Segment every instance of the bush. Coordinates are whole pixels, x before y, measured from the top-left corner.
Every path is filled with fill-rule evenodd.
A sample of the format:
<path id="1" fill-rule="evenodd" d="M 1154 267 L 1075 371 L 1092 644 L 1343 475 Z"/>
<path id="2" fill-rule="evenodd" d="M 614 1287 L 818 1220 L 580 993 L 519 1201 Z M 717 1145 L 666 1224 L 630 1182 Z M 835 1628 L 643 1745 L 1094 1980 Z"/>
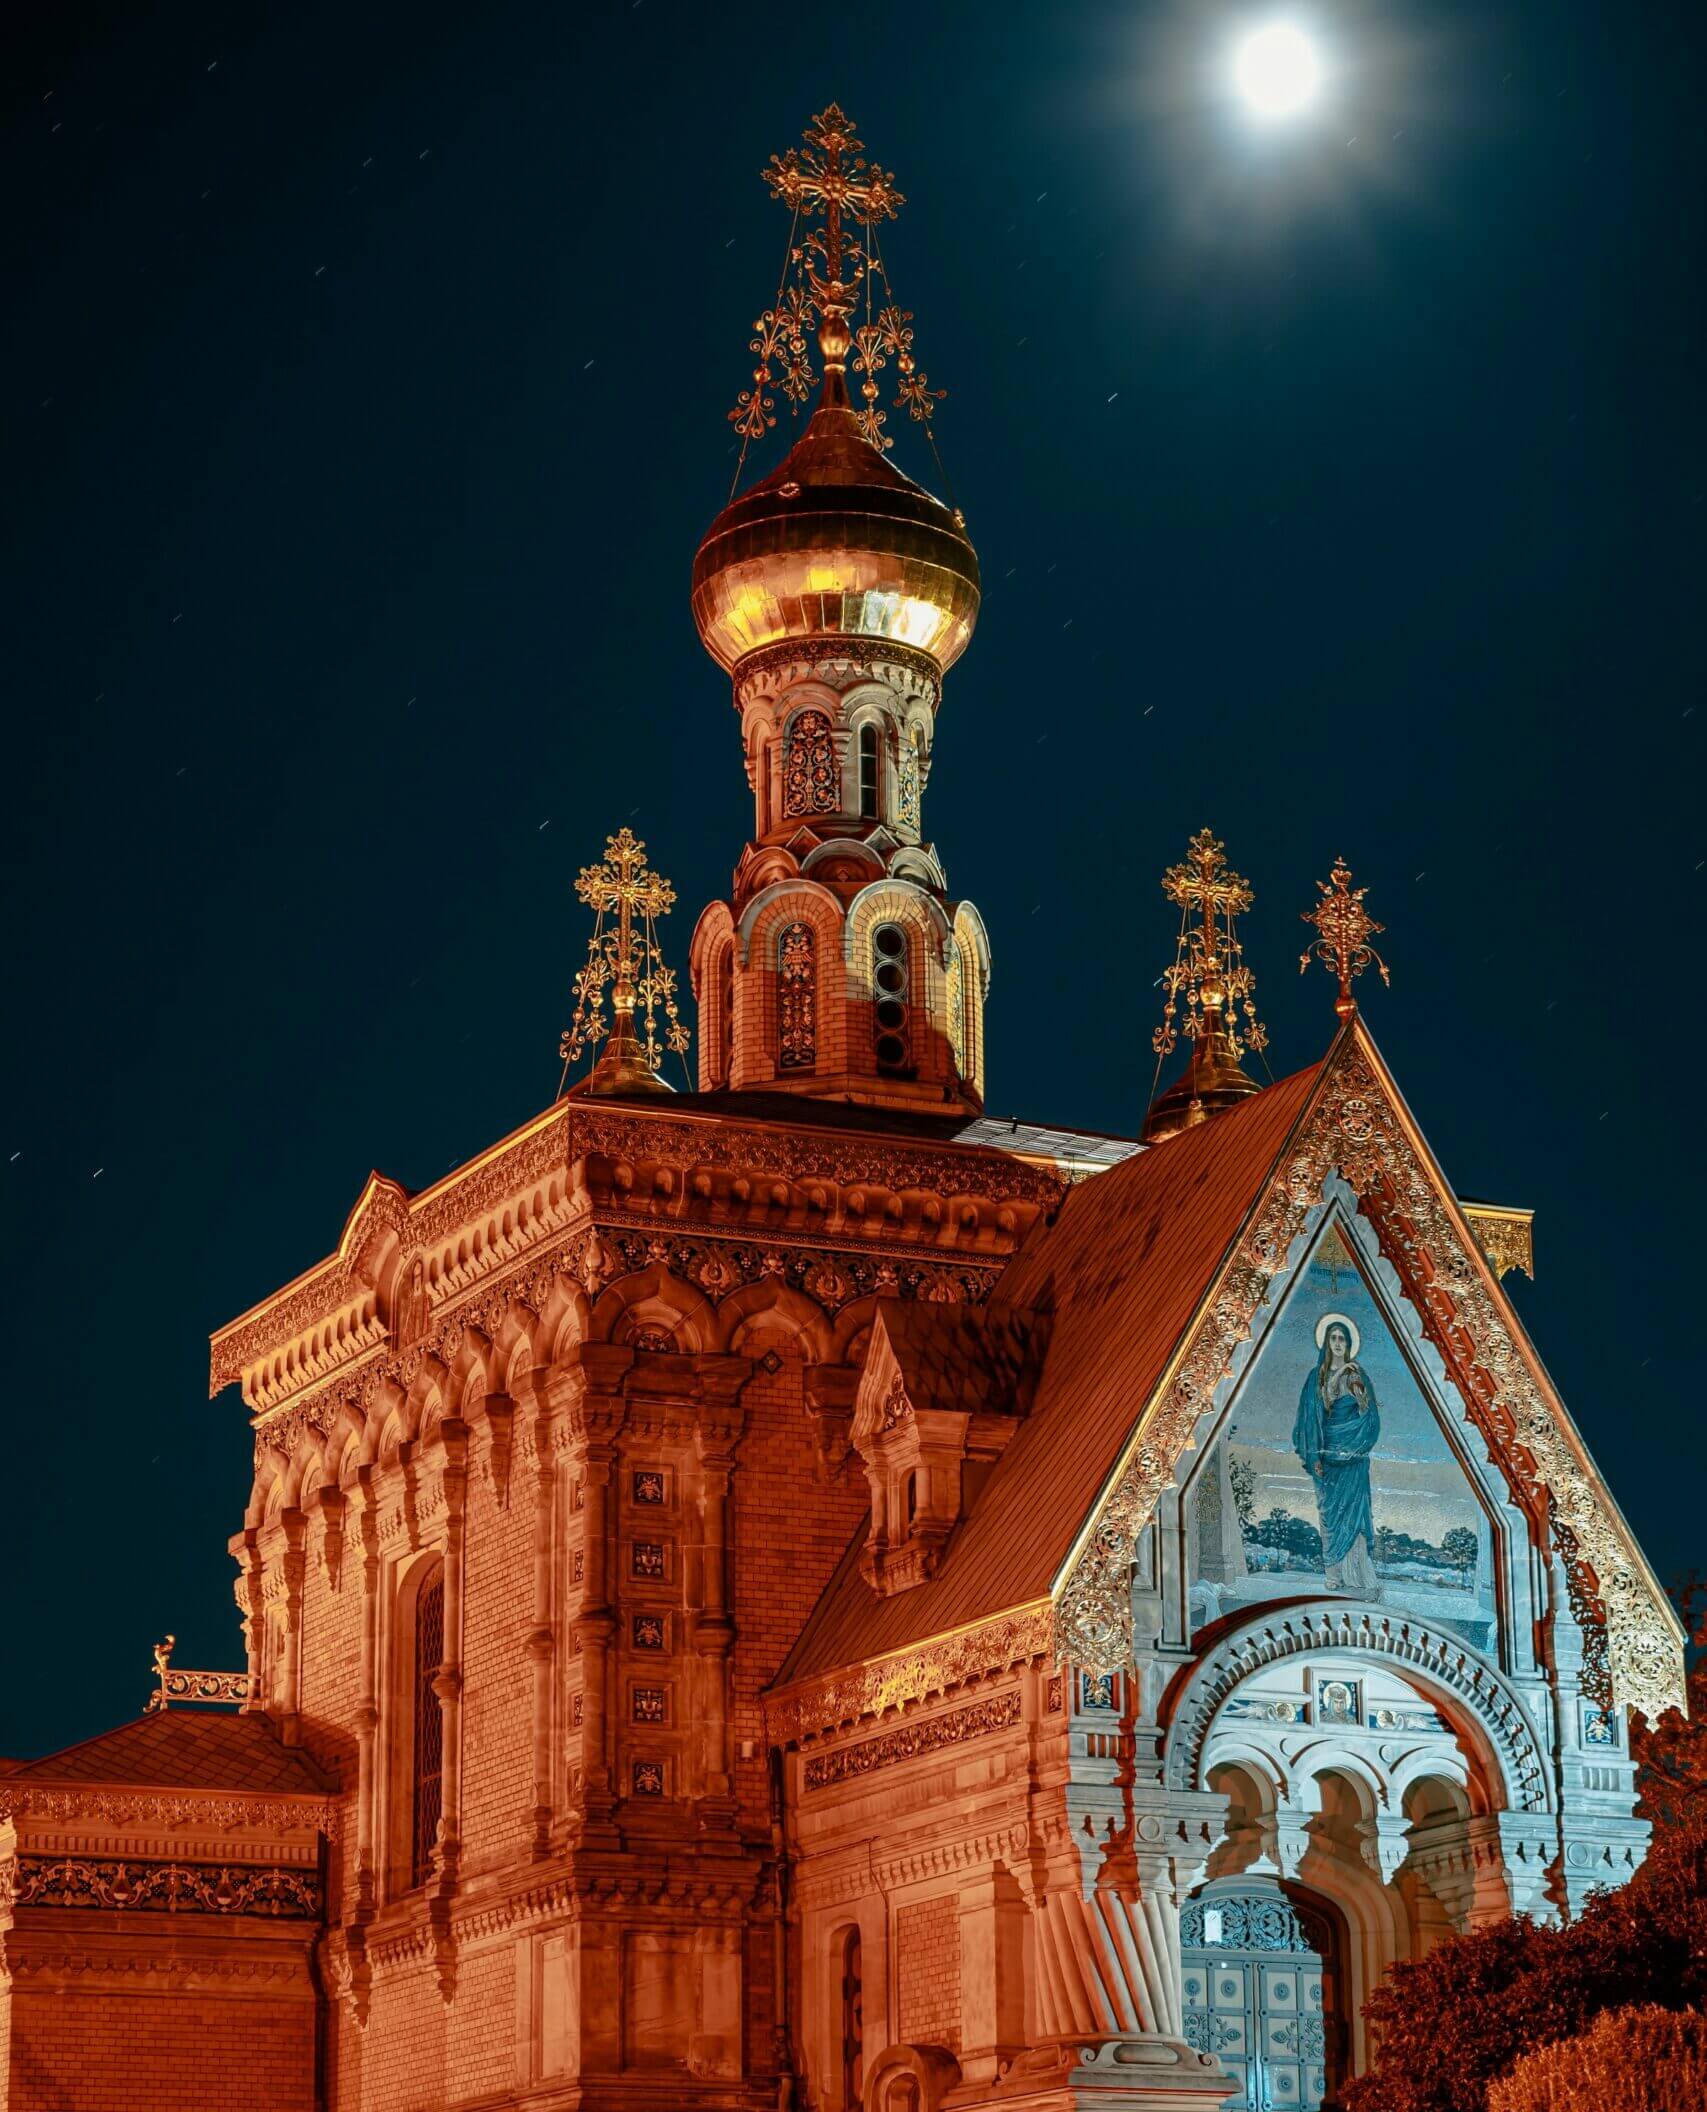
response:
<path id="1" fill-rule="evenodd" d="M 1707 2006 L 1707 1826 L 1692 1826 L 1658 1837 L 1643 1868 L 1625 1888 L 1593 1896 L 1576 1922 L 1558 1928 L 1513 1920 L 1442 1943 L 1423 1960 L 1398 1966 L 1365 2007 L 1379 2044 L 1373 2067 L 1346 2092 L 1347 2112 L 1487 2112 L 1489 2085 L 1534 2049 L 1586 2033 L 1603 2012 L 1643 2003 Z M 1666 2112 L 1692 2102 L 1674 2097 Z"/>
<path id="2" fill-rule="evenodd" d="M 1651 2004 L 1638 2004 L 1602 2013 L 1589 2030 L 1575 2037 L 1543 2046 L 1519 2059 L 1508 2075 L 1495 2081 L 1487 2093 L 1488 2112 L 1682 2112 L 1682 2108 L 1707 2106 L 1707 2017 L 1694 2011 L 1676 2012 Z"/>

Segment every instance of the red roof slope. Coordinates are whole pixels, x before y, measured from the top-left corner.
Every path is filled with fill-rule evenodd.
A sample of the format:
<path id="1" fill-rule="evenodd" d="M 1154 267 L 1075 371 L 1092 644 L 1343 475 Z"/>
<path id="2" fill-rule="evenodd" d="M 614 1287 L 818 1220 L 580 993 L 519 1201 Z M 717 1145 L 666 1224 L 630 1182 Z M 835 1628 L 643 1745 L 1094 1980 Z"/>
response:
<path id="1" fill-rule="evenodd" d="M 997 1283 L 992 1300 L 1051 1315 L 1047 1349 L 1031 1413 L 1001 1457 L 930 1582 L 887 1598 L 878 1598 L 860 1574 L 851 1547 L 779 1676 L 779 1686 L 867 1660 L 1043 1598 L 1306 1104 L 1321 1071 L 1314 1066 L 1271 1086 L 1229 1112 L 1139 1155 L 1073 1190 L 1054 1224 L 1038 1232 Z"/>
<path id="2" fill-rule="evenodd" d="M 260 1712 L 215 1713 L 168 1709 L 151 1713 L 41 1759 L 15 1766 L 4 1779 L 44 1780 L 59 1783 L 115 1783 L 148 1787 L 309 1796 L 329 1794 L 336 1788 L 304 1749 L 284 1746 L 271 1720 Z"/>

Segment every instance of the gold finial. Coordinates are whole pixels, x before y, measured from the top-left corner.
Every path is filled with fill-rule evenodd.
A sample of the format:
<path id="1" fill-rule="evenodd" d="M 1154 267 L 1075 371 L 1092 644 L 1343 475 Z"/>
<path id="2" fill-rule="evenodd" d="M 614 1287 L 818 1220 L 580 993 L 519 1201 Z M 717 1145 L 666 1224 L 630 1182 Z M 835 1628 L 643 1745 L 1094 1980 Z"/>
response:
<path id="1" fill-rule="evenodd" d="M 1269 1038 L 1254 1009 L 1254 975 L 1243 961 L 1236 920 L 1255 899 L 1247 880 L 1227 867 L 1223 845 L 1206 827 L 1189 841 L 1187 859 L 1165 871 L 1162 891 L 1182 911 L 1175 958 L 1162 978 L 1165 994 L 1162 1023 L 1152 1034 L 1158 1084 L 1163 1064 L 1183 1036 L 1191 1048 L 1185 1070 L 1160 1098 L 1153 1097 L 1142 1132 L 1146 1142 L 1156 1142 L 1204 1121 L 1260 1089 L 1239 1065 L 1246 1051 L 1263 1052 Z"/>
<path id="2" fill-rule="evenodd" d="M 1153 1032 L 1152 1045 L 1159 1058 L 1173 1053 L 1180 1032 L 1195 1043 L 1216 1020 L 1224 1028 L 1232 1058 L 1267 1048 L 1267 1035 L 1254 1010 L 1254 973 L 1244 964 L 1235 919 L 1252 906 L 1254 895 L 1246 879 L 1227 868 L 1223 843 L 1206 827 L 1189 841 L 1187 860 L 1167 869 L 1161 883 L 1165 894 L 1182 912 L 1175 961 L 1162 978 L 1166 992 L 1162 1025 Z M 1182 991 L 1186 1015 L 1175 1032 Z M 1244 1016 L 1242 1032 L 1236 1020 L 1241 1004 Z"/>
<path id="3" fill-rule="evenodd" d="M 1351 872 L 1342 857 L 1336 857 L 1329 882 L 1318 881 L 1319 899 L 1312 910 L 1301 914 L 1304 921 L 1315 926 L 1320 936 L 1308 944 L 1300 959 L 1300 972 L 1306 971 L 1313 957 L 1322 960 L 1338 977 L 1337 1013 L 1347 1018 L 1358 1009 L 1350 987 L 1353 979 L 1374 963 L 1384 984 L 1391 984 L 1388 967 L 1367 941 L 1386 927 L 1369 916 L 1363 906 L 1368 887 L 1350 888 Z"/>
<path id="4" fill-rule="evenodd" d="M 560 1045 L 565 1078 L 571 1065 L 603 1039 L 606 1043 L 585 1087 L 593 1094 L 671 1090 L 658 1075 L 665 1048 L 685 1053 L 690 1038 L 677 1013 L 675 974 L 665 965 L 655 934 L 655 919 L 669 912 L 676 898 L 672 884 L 646 867 L 644 845 L 626 825 L 607 841 L 605 862 L 582 869 L 575 886 L 579 900 L 597 913 L 586 961 L 575 977 L 576 1011 Z M 612 1017 L 607 1029 L 602 1000 L 609 985 Z M 636 1007 L 644 1014 L 644 1041 L 636 1034 Z M 660 1039 L 657 1016 L 661 1009 L 667 1023 Z"/>
<path id="5" fill-rule="evenodd" d="M 833 103 L 813 119 L 803 135 L 805 144 L 774 156 L 762 174 L 773 195 L 792 212 L 793 220 L 775 302 L 755 321 L 753 387 L 742 392 L 729 416 L 745 448 L 775 425 L 775 399 L 766 392 L 777 383 L 796 406 L 808 400 L 814 381 L 807 336 L 815 327 L 823 364 L 825 406 L 851 408 L 845 379 L 849 351 L 862 380 L 859 426 L 872 446 L 888 450 L 876 374 L 893 358 L 900 374 L 894 406 L 927 423 L 945 392 L 931 390 L 913 351 L 912 314 L 894 302 L 876 231 L 904 202 L 891 173 L 868 161 L 850 120 Z M 848 324 L 863 288 L 866 321 L 855 331 Z M 874 313 L 873 284 L 882 284 L 885 302 Z"/>

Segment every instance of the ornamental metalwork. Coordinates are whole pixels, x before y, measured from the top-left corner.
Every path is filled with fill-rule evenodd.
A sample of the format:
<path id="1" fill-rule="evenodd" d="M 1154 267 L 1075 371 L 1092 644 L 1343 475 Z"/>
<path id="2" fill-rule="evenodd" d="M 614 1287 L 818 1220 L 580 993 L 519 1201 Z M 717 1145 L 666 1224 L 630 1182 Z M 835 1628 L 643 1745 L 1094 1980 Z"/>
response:
<path id="1" fill-rule="evenodd" d="M 1224 1947 L 1228 1949 L 1327 1955 L 1332 1947 L 1327 1925 L 1316 1915 L 1283 1897 L 1233 1895 L 1188 1901 L 1180 1911 L 1180 1940 L 1183 1947 Z M 1215 1917 L 1208 1926 L 1217 1932 L 1212 1936 L 1206 1931 L 1205 1912 Z"/>
<path id="2" fill-rule="evenodd" d="M 114 1860 L 56 1859 L 22 1856 L 16 1862 L 14 1905 L 116 1911 L 136 1910 L 258 1916 L 283 1919 L 318 1920 L 324 1907 L 318 1874 L 290 1869 L 175 1863 L 130 1863 Z"/>
<path id="3" fill-rule="evenodd" d="M 654 1090 L 665 1050 L 686 1053 L 690 1037 L 678 1014 L 675 974 L 665 965 L 654 925 L 676 902 L 673 884 L 647 867 L 645 845 L 626 825 L 607 841 L 605 861 L 582 869 L 575 886 L 578 899 L 596 913 L 586 961 L 574 979 L 575 1010 L 559 1046 L 565 1080 L 571 1067 L 602 1041 L 606 1044 L 587 1083 L 591 1092 Z M 607 1023 L 603 1005 L 608 988 L 612 1015 Z M 636 1014 L 644 1020 L 644 1040 L 636 1033 Z"/>
<path id="4" fill-rule="evenodd" d="M 170 1658 L 176 1636 L 168 1634 L 154 1647 L 153 1660 L 157 1683 L 143 1713 L 155 1713 L 175 1703 L 211 1704 L 244 1707 L 258 1698 L 258 1680 L 248 1672 L 199 1671 L 171 1667 Z"/>
<path id="5" fill-rule="evenodd" d="M 838 1749 L 808 1756 L 803 1773 L 806 1790 L 823 1788 L 1007 1728 L 1021 1721 L 1022 1699 L 1017 1688 L 962 1708 L 956 1709 Z"/>
<path id="6" fill-rule="evenodd" d="M 783 778 L 784 814 L 789 818 L 837 813 L 841 807 L 839 769 L 830 716 L 818 710 L 802 710 L 790 721 L 786 737 Z"/>
<path id="7" fill-rule="evenodd" d="M 1502 1278 L 1517 1269 L 1534 1280 L 1533 1210 L 1466 1203 L 1463 1207 L 1472 1232 L 1497 1277 Z"/>
<path id="8" fill-rule="evenodd" d="M 1164 894 L 1181 912 L 1175 959 L 1163 975 L 1164 1001 L 1162 1024 L 1152 1034 L 1152 1047 L 1160 1060 L 1173 1053 L 1181 1036 L 1194 1043 L 1210 1034 L 1217 1022 L 1224 1031 L 1233 1059 L 1266 1049 L 1268 1038 L 1254 1007 L 1254 974 L 1244 963 L 1236 919 L 1251 907 L 1255 897 L 1248 881 L 1227 866 L 1224 844 L 1206 827 L 1190 840 L 1186 859 L 1166 870 L 1161 883 Z"/>
<path id="9" fill-rule="evenodd" d="M 776 387 L 797 408 L 806 402 L 816 381 L 810 349 L 814 333 L 825 376 L 825 402 L 847 403 L 845 376 L 850 352 L 861 383 L 860 429 L 873 448 L 888 449 L 877 375 L 893 362 L 897 373 L 894 407 L 927 426 L 945 392 L 931 389 L 916 356 L 912 312 L 899 306 L 883 261 L 879 229 L 905 202 L 890 173 L 868 159 L 849 119 L 833 103 L 811 121 L 800 145 L 773 157 L 762 175 L 773 196 L 792 213 L 775 298 L 754 323 L 752 384 L 727 414 L 742 442 L 736 484 L 749 446 L 776 425 Z M 850 322 L 863 296 L 864 318 L 857 328 Z"/>
<path id="10" fill-rule="evenodd" d="M 785 1071 L 811 1071 L 816 1065 L 816 935 L 809 923 L 796 920 L 783 928 L 778 943 L 779 1036 L 778 1067 Z"/>
<path id="11" fill-rule="evenodd" d="M 1316 927 L 1319 936 L 1308 944 L 1300 958 L 1300 973 L 1305 972 L 1313 959 L 1319 959 L 1338 977 L 1337 1009 L 1343 1017 L 1356 1009 L 1351 990 L 1352 980 L 1374 964 L 1384 984 L 1390 983 L 1389 969 L 1368 941 L 1386 928 L 1369 916 L 1363 906 L 1368 887 L 1350 888 L 1351 873 L 1343 858 L 1336 857 L 1329 882 L 1316 882 L 1320 898 L 1312 910 L 1302 913 L 1302 920 Z"/>

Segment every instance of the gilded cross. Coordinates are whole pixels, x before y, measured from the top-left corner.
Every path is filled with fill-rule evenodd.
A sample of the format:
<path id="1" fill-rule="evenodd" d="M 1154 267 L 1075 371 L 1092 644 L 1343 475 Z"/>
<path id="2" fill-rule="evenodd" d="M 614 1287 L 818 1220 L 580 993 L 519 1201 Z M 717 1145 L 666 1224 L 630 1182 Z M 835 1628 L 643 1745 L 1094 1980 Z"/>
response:
<path id="1" fill-rule="evenodd" d="M 1371 918 L 1363 906 L 1368 887 L 1350 888 L 1351 871 L 1342 858 L 1337 857 L 1328 882 L 1317 881 L 1319 899 L 1312 910 L 1301 914 L 1304 921 L 1315 926 L 1320 936 L 1308 944 L 1300 959 L 1300 972 L 1306 971 L 1313 957 L 1319 959 L 1337 975 L 1339 985 L 1336 1009 L 1343 1018 L 1357 1011 L 1350 983 L 1373 963 L 1385 984 L 1391 982 L 1388 968 L 1368 940 L 1386 927 Z"/>
<path id="2" fill-rule="evenodd" d="M 1175 961 L 1163 977 L 1167 995 L 1163 1024 L 1151 1038 L 1158 1056 L 1169 1055 L 1176 1044 L 1174 1017 L 1182 990 L 1187 1008 L 1182 1031 L 1193 1041 L 1205 1030 L 1208 1016 L 1224 1013 L 1230 1031 L 1240 1002 L 1246 1014 L 1242 1040 L 1234 1038 L 1234 1055 L 1267 1047 L 1267 1037 L 1253 1010 L 1254 973 L 1244 965 L 1235 920 L 1252 906 L 1254 895 L 1247 879 L 1228 868 L 1223 845 L 1206 826 L 1189 841 L 1187 859 L 1165 871 L 1161 884 L 1168 899 L 1183 911 L 1180 942 Z"/>
<path id="3" fill-rule="evenodd" d="M 822 213 L 824 227 L 808 236 L 808 246 L 822 260 L 822 272 L 807 269 L 810 288 L 823 317 L 846 317 L 867 264 L 859 245 L 847 239 L 844 218 L 867 225 L 895 217 L 905 198 L 894 188 L 893 174 L 867 162 L 850 119 L 833 103 L 811 121 L 804 134 L 805 144 L 773 157 L 763 176 L 775 196 L 797 213 Z M 843 277 L 845 255 L 849 277 Z"/>
<path id="4" fill-rule="evenodd" d="M 655 938 L 655 919 L 671 910 L 677 898 L 672 884 L 647 866 L 645 845 L 626 826 L 607 840 L 605 861 L 582 869 L 575 885 L 578 899 L 597 914 L 587 960 L 575 977 L 576 1010 L 560 1050 L 566 1067 L 608 1035 L 608 1044 L 588 1083 L 593 1091 L 655 1090 L 663 1047 L 685 1051 L 689 1036 L 678 1020 L 674 973 L 665 966 Z M 603 992 L 609 986 L 612 1016 L 608 1029 L 602 1011 Z M 638 1038 L 633 1020 L 638 1007 L 644 1013 L 645 1040 Z M 661 1008 L 668 1023 L 660 1042 L 655 1017 Z"/>

